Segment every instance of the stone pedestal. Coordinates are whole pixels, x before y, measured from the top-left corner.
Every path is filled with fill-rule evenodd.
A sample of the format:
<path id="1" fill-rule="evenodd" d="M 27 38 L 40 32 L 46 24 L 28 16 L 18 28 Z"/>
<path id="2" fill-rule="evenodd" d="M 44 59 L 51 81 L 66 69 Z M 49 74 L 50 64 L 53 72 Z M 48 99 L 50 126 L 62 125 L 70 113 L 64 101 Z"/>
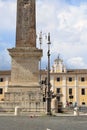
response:
<path id="1" fill-rule="evenodd" d="M 22 47 L 24 48 L 16 48 L 8 49 L 10 54 L 12 58 L 12 64 L 11 79 L 11 84 L 9 90 L 11 87 L 11 85 L 13 90 L 13 86 L 17 88 L 19 87 L 20 89 L 20 85 L 23 89 L 23 85 L 25 89 L 26 87 L 28 91 L 28 88 L 40 88 L 39 81 L 38 69 L 39 70 L 38 66 L 39 68 L 38 64 L 39 66 L 39 61 L 42 55 L 42 50 L 40 50 L 36 48 Z"/>
<path id="2" fill-rule="evenodd" d="M 42 55 L 42 50 L 40 50 L 34 47 L 15 47 L 17 48 L 8 49 L 11 57 L 12 59 L 12 63 L 11 80 L 11 85 L 10 83 L 8 87 L 8 91 L 5 95 L 5 101 L 7 102 L 14 103 L 14 107 L 17 104 L 19 104 L 19 107 L 23 108 L 27 108 L 31 109 L 32 112 L 33 108 L 35 112 L 37 108 L 38 105 L 38 109 L 43 108 L 43 112 L 44 111 L 43 100 L 43 95 L 41 93 L 41 86 L 39 84 L 39 72 L 38 74 L 39 66 L 39 61 Z"/>

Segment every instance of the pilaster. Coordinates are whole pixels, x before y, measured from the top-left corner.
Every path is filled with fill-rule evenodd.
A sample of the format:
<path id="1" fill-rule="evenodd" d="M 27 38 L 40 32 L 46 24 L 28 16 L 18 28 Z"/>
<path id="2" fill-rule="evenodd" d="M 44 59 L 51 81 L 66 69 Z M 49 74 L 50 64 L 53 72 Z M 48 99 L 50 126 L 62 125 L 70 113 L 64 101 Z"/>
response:
<path id="1" fill-rule="evenodd" d="M 63 95 L 62 100 L 64 107 L 66 106 L 67 96 L 67 90 L 66 86 L 67 88 L 66 81 L 66 76 L 64 74 L 63 78 L 63 82 L 62 87 L 63 85 L 62 89 L 62 93 Z"/>

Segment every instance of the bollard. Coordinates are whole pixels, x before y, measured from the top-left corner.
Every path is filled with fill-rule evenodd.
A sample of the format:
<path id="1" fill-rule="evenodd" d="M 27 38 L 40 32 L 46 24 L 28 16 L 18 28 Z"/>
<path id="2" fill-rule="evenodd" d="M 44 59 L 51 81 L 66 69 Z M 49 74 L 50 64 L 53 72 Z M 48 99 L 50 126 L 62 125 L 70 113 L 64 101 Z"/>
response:
<path id="1" fill-rule="evenodd" d="M 47 128 L 46 130 L 52 130 L 48 128 Z"/>
<path id="2" fill-rule="evenodd" d="M 58 105 L 57 107 L 58 102 L 57 104 L 57 99 L 55 98 L 53 98 L 51 102 L 51 104 L 52 114 L 54 114 L 58 112 Z"/>
<path id="3" fill-rule="evenodd" d="M 79 109 L 80 108 L 76 107 L 74 109 L 74 114 L 75 116 L 79 116 Z"/>
<path id="4" fill-rule="evenodd" d="M 16 105 L 14 114 L 15 116 L 20 115 L 20 109 L 18 105 L 17 107 Z"/>

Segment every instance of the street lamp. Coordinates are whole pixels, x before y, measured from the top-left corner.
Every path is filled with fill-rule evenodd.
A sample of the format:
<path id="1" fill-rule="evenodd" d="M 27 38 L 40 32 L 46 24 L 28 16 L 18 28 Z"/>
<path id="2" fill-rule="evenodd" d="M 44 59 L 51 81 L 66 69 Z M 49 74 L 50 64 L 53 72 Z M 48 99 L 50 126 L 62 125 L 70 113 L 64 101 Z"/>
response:
<path id="1" fill-rule="evenodd" d="M 50 80 L 50 43 L 51 45 L 50 38 L 50 33 L 48 33 L 48 44 L 47 42 L 48 46 L 48 50 L 47 54 L 48 58 L 48 66 L 47 79 L 47 96 L 46 94 L 47 102 L 47 112 L 46 110 L 47 114 L 47 115 L 51 115 L 51 94 L 50 87 L 51 89 Z"/>
<path id="2" fill-rule="evenodd" d="M 40 32 L 39 37 L 40 48 L 41 50 L 42 40 L 42 32 Z M 40 85 L 41 83 L 41 58 L 40 60 Z"/>
<path id="3" fill-rule="evenodd" d="M 46 38 L 46 34 L 41 31 L 39 34 L 39 41 L 40 49 L 39 47 L 40 51 L 42 49 L 42 45 L 43 35 L 45 35 L 45 40 Z M 40 70 L 40 78 L 39 76 L 40 80 L 39 78 L 40 82 L 39 80 L 40 85 L 41 85 L 41 58 L 39 64 L 40 62 L 39 66 Z"/>

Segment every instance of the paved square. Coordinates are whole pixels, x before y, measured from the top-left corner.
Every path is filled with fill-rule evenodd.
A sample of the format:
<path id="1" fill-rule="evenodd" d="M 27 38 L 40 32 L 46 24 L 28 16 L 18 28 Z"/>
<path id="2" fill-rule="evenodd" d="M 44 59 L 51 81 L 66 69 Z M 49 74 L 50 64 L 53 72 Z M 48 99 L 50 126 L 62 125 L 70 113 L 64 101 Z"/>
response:
<path id="1" fill-rule="evenodd" d="M 47 128 L 53 130 L 87 130 L 87 116 L 73 117 L 32 117 L 34 118 L 21 116 L 19 117 L 9 117 L 5 116 L 7 117 L 0 116 L 0 130 L 47 130 Z"/>

